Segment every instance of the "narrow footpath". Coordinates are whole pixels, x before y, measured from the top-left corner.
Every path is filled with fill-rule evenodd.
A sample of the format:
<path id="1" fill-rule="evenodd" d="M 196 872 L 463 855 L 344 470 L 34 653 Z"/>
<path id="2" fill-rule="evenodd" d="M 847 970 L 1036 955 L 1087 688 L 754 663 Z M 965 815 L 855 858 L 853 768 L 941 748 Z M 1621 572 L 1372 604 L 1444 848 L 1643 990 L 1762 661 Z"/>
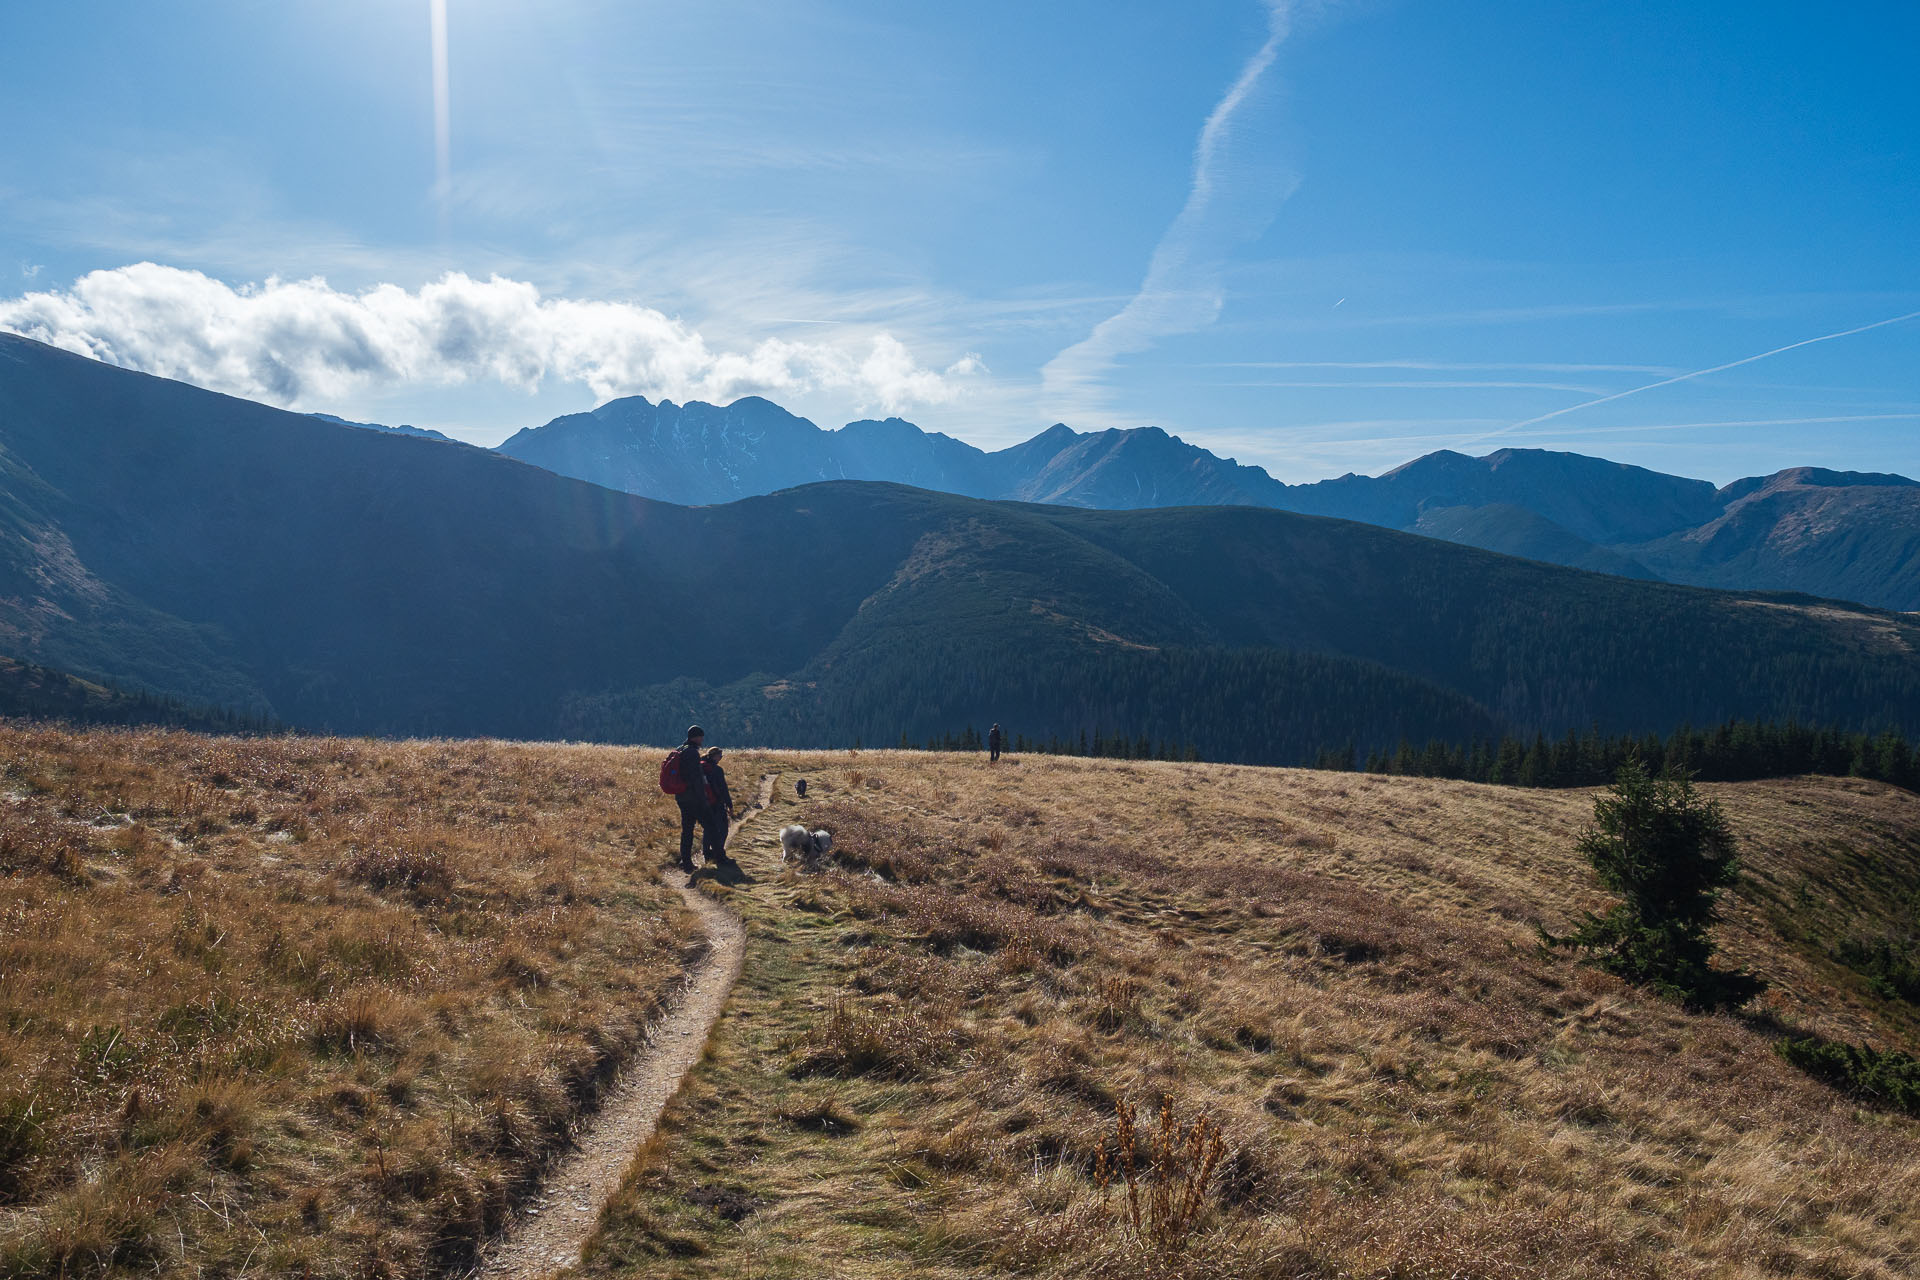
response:
<path id="1" fill-rule="evenodd" d="M 647 1048 L 631 1063 L 601 1108 L 584 1123 L 573 1149 L 553 1167 L 542 1191 L 529 1199 L 503 1235 L 490 1246 L 474 1274 L 492 1280 L 535 1280 L 575 1263 L 606 1202 L 619 1187 L 636 1152 L 652 1135 L 663 1110 L 701 1054 L 741 969 L 746 934 L 739 918 L 692 885 L 689 878 L 674 870 L 665 877 L 702 921 L 709 947 L 671 1011 L 650 1030 Z M 755 805 L 730 829 L 728 844 L 770 804 L 778 774 L 763 775 Z"/>

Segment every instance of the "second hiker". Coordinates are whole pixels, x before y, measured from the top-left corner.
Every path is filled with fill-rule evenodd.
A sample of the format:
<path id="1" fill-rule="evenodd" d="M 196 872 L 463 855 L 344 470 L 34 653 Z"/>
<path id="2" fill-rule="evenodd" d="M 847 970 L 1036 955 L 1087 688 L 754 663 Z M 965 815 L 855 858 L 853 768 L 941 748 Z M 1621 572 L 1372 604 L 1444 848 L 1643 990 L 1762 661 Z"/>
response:
<path id="1" fill-rule="evenodd" d="M 703 763 L 704 776 L 711 799 L 710 811 L 704 826 L 703 854 L 708 863 L 718 865 L 726 860 L 726 846 L 731 819 L 733 802 L 721 762 L 723 751 L 717 747 L 706 751 Z"/>

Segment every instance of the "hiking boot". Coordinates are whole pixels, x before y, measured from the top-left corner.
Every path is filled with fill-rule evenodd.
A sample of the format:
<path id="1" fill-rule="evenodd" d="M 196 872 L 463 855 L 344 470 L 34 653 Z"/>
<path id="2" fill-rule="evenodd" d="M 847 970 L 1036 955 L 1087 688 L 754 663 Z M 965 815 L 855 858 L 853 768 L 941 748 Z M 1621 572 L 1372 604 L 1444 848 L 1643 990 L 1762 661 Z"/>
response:
<path id="1" fill-rule="evenodd" d="M 678 864 L 680 869 L 685 873 L 690 876 L 695 873 L 695 865 L 691 857 L 681 858 Z"/>

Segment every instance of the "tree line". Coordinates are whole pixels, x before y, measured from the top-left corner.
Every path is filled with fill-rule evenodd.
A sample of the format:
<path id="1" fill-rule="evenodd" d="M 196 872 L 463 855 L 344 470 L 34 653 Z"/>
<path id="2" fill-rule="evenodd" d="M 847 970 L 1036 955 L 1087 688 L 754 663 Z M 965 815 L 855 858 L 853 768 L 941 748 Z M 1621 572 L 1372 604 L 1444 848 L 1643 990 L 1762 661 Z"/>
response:
<path id="1" fill-rule="evenodd" d="M 1400 738 L 1462 740 L 1500 732 L 1501 722 L 1467 698 L 1375 663 L 1340 656 L 1268 649 L 1121 649 L 1096 655 L 1037 646 L 1012 637 L 959 640 L 908 635 L 884 647 L 841 656 L 816 679 L 755 675 L 719 688 L 695 679 L 566 699 L 558 728 L 563 736 L 613 742 L 666 742 L 691 720 L 703 724 L 716 739 L 795 748 L 899 744 L 959 750 L 969 720 L 978 735 L 985 716 L 1022 727 L 1028 752 L 1114 757 L 1145 758 L 1191 758 L 1259 765 L 1302 765 L 1327 742 L 1393 743 Z"/>
<path id="2" fill-rule="evenodd" d="M 1024 733 L 1006 734 L 1003 728 L 1003 750 L 1009 754 L 1036 754 L 1140 760 L 1198 761 L 1202 758 L 1197 745 L 1153 738 L 1145 734 L 1134 736 L 1097 730 L 1090 734 L 1083 730 L 1077 737 L 1052 734 L 1045 737 L 1030 737 Z M 897 744 L 898 749 L 957 752 L 985 750 L 985 738 L 971 723 L 960 732 L 951 731 L 916 742 L 903 732 Z"/>
<path id="3" fill-rule="evenodd" d="M 85 681 L 66 672 L 17 659 L 0 657 L 0 716 L 38 721 L 61 721 L 77 725 L 168 727 L 215 734 L 260 735 L 284 732 L 287 727 L 270 715 L 229 707 L 193 703 L 141 689 L 124 689 L 110 684 Z"/>
<path id="4" fill-rule="evenodd" d="M 1318 752 L 1311 767 L 1389 775 L 1443 778 L 1526 787 L 1580 787 L 1606 784 L 1617 777 L 1623 764 L 1636 759 L 1655 775 L 1673 770 L 1704 781 L 1739 781 L 1806 774 L 1865 777 L 1920 791 L 1920 765 L 1913 742 L 1898 731 L 1858 732 L 1787 722 L 1733 720 L 1708 729 L 1685 726 L 1669 734 L 1607 735 L 1593 729 L 1550 740 L 1547 736 L 1478 738 L 1465 743 L 1430 740 L 1421 747 L 1403 739 L 1395 750 L 1371 750 L 1362 759 L 1352 744 Z"/>
<path id="5" fill-rule="evenodd" d="M 1655 776 L 1671 772 L 1706 781 L 1744 781 L 1809 774 L 1868 778 L 1920 791 L 1920 748 L 1894 729 L 1872 734 L 1783 722 L 1730 721 L 1709 729 L 1685 726 L 1670 734 L 1608 735 L 1592 730 L 1549 740 L 1546 736 L 1482 738 L 1463 744 L 1434 739 L 1419 747 L 1403 740 L 1395 751 L 1372 750 L 1362 759 L 1352 744 L 1319 752 L 1308 760 L 1311 768 L 1395 776 L 1443 778 L 1522 787 L 1563 788 L 1606 785 L 1617 779 L 1623 766 L 1634 760 Z M 1194 743 L 1097 730 L 1074 735 L 1009 733 L 1002 739 L 1007 753 L 1195 762 L 1207 758 Z M 959 752 L 985 750 L 985 736 L 972 724 L 918 740 L 903 732 L 895 745 L 900 749 Z"/>

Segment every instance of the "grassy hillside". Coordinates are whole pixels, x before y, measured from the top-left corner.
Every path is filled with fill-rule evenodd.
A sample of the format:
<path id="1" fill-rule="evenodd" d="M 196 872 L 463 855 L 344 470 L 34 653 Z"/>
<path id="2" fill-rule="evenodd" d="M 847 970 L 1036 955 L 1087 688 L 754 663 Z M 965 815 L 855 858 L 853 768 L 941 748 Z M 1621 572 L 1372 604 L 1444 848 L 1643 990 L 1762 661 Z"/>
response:
<path id="1" fill-rule="evenodd" d="M 755 882 L 722 893 L 751 923 L 746 974 L 710 1051 L 588 1251 L 586 1273 L 599 1276 L 1217 1276 L 1285 1278 L 1909 1276 L 1920 1244 L 1920 1118 L 1868 1109 L 1792 1069 L 1770 1047 L 1787 1025 L 1887 1047 L 1920 1048 L 1917 1013 L 1835 958 L 1849 938 L 1912 935 L 1920 876 L 1920 798 L 1873 783 L 1801 780 L 1708 787 L 1729 813 L 1752 871 L 1720 933 L 1726 952 L 1775 981 L 1764 1005 L 1745 1018 L 1692 1016 L 1536 946 L 1535 925 L 1558 928 L 1602 899 L 1572 849 L 1593 794 L 1210 766 L 1027 759 L 990 770 L 981 759 L 870 752 L 741 758 L 736 768 L 783 770 L 777 813 L 836 831 L 838 869 L 816 878 L 783 874 L 771 849 L 742 854 Z M 1163 1102 L 1179 1138 L 1156 1167 L 1149 1155 Z M 1118 1156 L 1120 1104 L 1138 1117 L 1133 1164 Z"/>
<path id="2" fill-rule="evenodd" d="M 179 733 L 0 728 L 0 1023 L 0 1276 L 201 1275 L 419 1276 L 456 1270 L 506 1213 L 623 1060 L 682 973 L 692 919 L 632 852 L 663 817 L 634 799 L 654 787 L 651 759 L 612 749 L 294 739 L 207 739 Z"/>
<path id="3" fill-rule="evenodd" d="M 1920 797 L 1867 782 L 1798 780 L 1717 786 L 1752 870 L 1720 933 L 1727 953 L 1775 982 L 1748 1017 L 1692 1017 L 1535 945 L 1535 933 L 1603 900 L 1571 849 L 1592 794 L 1221 766 L 863 753 L 737 753 L 735 779 L 779 771 L 775 810 L 745 834 L 745 882 L 711 889 L 749 921 L 746 969 L 708 1053 L 601 1226 L 584 1264 L 587 1275 L 1483 1277 L 1906 1275 L 1919 1243 L 1920 1119 L 1867 1107 L 1792 1069 L 1770 1046 L 1789 1027 L 1886 1048 L 1920 1049 L 1920 1010 L 1867 961 L 1920 924 Z M 490 743 L 208 739 L 173 733 L 0 729 L 9 792 L 1 811 L 0 1275 L 431 1274 L 457 1269 L 523 1193 L 683 970 L 687 922 L 653 877 L 672 854 L 672 804 L 653 788 L 651 751 Z M 827 875 L 787 875 L 767 839 L 789 817 L 834 829 L 839 857 Z M 1190 1190 L 1159 1214 L 1149 1150 L 1163 1101 L 1200 1158 L 1170 1151 L 1164 1171 Z M 1139 1117 L 1134 1164 L 1117 1151 L 1121 1103 Z"/>
<path id="4" fill-rule="evenodd" d="M 306 729 L 656 741 L 715 716 L 737 736 L 777 746 L 896 741 L 996 719 L 1037 737 L 1099 731 L 1198 745 L 1208 757 L 1287 763 L 1351 738 L 1358 747 L 1574 728 L 1641 732 L 1745 717 L 1920 732 L 1920 625 L 1904 616 L 1802 599 L 1761 599 L 1594 575 L 1361 525 L 1247 507 L 1111 512 L 987 502 L 868 482 L 815 485 L 718 507 L 688 509 L 600 489 L 477 449 L 337 425 L 118 369 L 0 334 L 0 637 L 16 656 L 92 679 L 271 716 Z"/>

